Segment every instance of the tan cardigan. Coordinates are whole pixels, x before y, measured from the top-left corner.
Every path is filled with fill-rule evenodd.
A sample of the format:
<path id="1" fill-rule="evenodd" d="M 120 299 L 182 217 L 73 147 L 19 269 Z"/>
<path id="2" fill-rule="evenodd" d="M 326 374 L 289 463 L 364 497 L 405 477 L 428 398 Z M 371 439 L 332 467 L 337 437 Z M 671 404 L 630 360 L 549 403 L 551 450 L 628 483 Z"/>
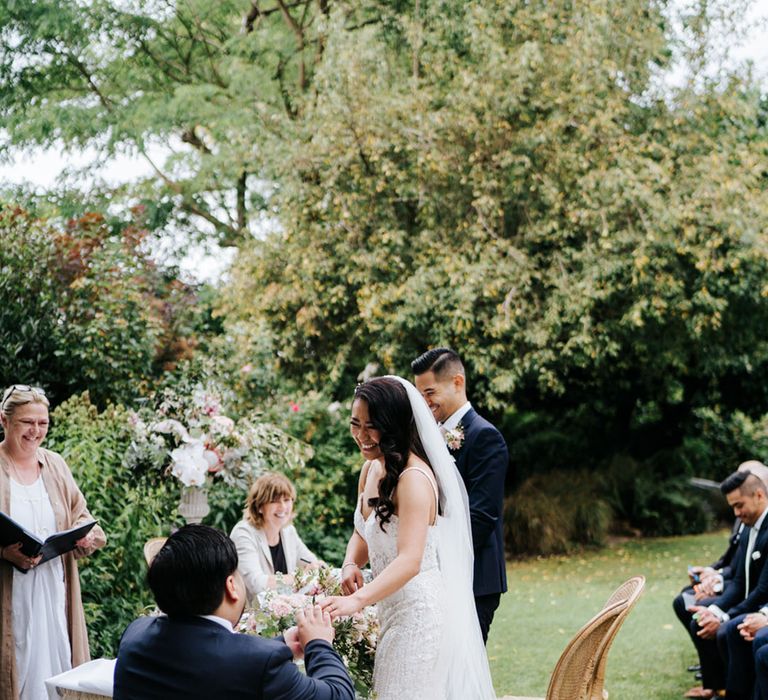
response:
<path id="1" fill-rule="evenodd" d="M 55 516 L 57 531 L 68 529 L 79 523 L 94 519 L 87 509 L 85 499 L 76 484 L 69 468 L 61 456 L 53 452 L 40 448 L 38 454 L 44 484 L 50 499 Z M 62 556 L 65 578 L 68 626 L 72 655 L 72 666 L 78 666 L 90 659 L 87 633 L 81 597 L 76 558 L 88 555 L 106 543 L 105 533 L 97 524 L 92 531 L 95 536 L 95 545 L 86 551 L 80 548 Z M 2 603 L 2 611 L 0 615 L 0 700 L 18 700 L 18 692 L 11 610 L 12 596 L 13 566 L 5 561 L 0 561 L 0 599 Z M 0 453 L 0 509 L 7 514 L 10 510 L 10 466 Z"/>

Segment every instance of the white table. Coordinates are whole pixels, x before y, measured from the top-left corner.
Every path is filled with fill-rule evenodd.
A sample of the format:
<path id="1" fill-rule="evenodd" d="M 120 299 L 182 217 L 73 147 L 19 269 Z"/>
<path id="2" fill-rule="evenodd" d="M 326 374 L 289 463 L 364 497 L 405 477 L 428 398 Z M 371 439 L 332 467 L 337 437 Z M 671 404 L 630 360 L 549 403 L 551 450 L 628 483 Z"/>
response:
<path id="1" fill-rule="evenodd" d="M 70 700 L 100 700 L 105 697 L 111 698 L 113 694 L 113 680 L 115 664 L 115 659 L 95 659 L 51 678 L 45 681 L 48 688 L 58 690 L 61 696 Z"/>

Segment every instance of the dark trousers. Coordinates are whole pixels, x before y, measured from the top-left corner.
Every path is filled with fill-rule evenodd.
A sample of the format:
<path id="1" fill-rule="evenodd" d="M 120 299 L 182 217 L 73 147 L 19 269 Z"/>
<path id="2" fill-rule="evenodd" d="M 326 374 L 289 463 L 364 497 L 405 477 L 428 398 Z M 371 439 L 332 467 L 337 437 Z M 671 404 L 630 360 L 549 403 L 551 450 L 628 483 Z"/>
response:
<path id="1" fill-rule="evenodd" d="M 487 639 L 490 627 L 496 610 L 500 603 L 500 593 L 479 596 L 475 596 L 475 603 L 484 644 L 487 643 Z"/>
<path id="2" fill-rule="evenodd" d="M 725 631 L 728 626 L 724 624 L 720 625 L 715 639 L 703 639 L 696 634 L 699 630 L 697 621 L 692 619 L 688 629 L 698 654 L 702 676 L 702 686 L 706 689 L 720 690 L 725 688 L 725 663 L 722 657 L 726 654 Z"/>
<path id="3" fill-rule="evenodd" d="M 755 680 L 755 671 L 753 657 L 753 643 L 745 640 L 741 635 L 737 627 L 747 615 L 742 615 L 734 618 L 724 625 L 724 639 L 725 645 L 723 650 L 726 669 L 726 691 L 728 700 L 752 700 Z"/>
<path id="4" fill-rule="evenodd" d="M 768 700 L 768 628 L 764 628 L 758 631 L 752 644 L 755 674 L 755 691 L 754 696 L 755 700 Z"/>

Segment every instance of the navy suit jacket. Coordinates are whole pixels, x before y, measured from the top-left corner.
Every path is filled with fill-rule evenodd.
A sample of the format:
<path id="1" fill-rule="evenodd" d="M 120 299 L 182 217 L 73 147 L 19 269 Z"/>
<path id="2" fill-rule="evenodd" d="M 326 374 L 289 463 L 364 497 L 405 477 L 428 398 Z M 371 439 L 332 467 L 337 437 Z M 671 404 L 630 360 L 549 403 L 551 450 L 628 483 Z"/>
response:
<path id="1" fill-rule="evenodd" d="M 114 676 L 114 700 L 312 700 L 354 700 L 353 685 L 339 656 L 327 642 L 320 640 L 311 641 L 305 648 L 306 676 L 301 673 L 293 662 L 291 650 L 281 641 L 231 632 L 218 623 L 196 616 L 171 618 L 163 616 L 139 618 L 129 625 L 121 639 Z"/>
<path id="2" fill-rule="evenodd" d="M 503 508 L 505 479 L 508 467 L 508 454 L 506 444 L 500 432 L 471 408 L 460 421 L 464 434 L 464 440 L 459 450 L 453 453 L 457 467 L 466 486 L 468 495 L 474 554 L 474 595 L 479 596 L 505 592 L 507 588 L 503 526 Z"/>
<path id="3" fill-rule="evenodd" d="M 712 602 L 733 617 L 747 613 L 755 612 L 768 603 L 768 568 L 765 564 L 768 557 L 768 517 L 758 533 L 753 550 L 749 573 L 750 589 L 749 595 L 745 599 L 746 579 L 746 571 L 745 564 L 750 528 L 745 527 L 742 532 L 736 553 L 732 562 L 733 578 L 721 596 L 715 598 Z M 755 556 L 759 551 L 759 557 Z"/>

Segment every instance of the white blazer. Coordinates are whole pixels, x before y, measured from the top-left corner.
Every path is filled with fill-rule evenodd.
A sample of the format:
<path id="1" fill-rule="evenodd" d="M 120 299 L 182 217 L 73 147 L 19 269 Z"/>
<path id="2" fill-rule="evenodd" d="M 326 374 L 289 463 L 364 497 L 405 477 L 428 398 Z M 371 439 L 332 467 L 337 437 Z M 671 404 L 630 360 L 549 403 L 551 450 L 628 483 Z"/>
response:
<path id="1" fill-rule="evenodd" d="M 245 520 L 241 520 L 234 527 L 230 536 L 236 547 L 239 560 L 238 568 L 246 583 L 248 599 L 252 600 L 256 595 L 267 588 L 268 577 L 275 574 L 270 550 L 265 533 Z M 288 525 L 282 529 L 280 535 L 283 547 L 288 573 L 293 574 L 300 565 L 302 559 L 308 562 L 314 562 L 318 559 L 304 544 L 293 525 Z"/>

